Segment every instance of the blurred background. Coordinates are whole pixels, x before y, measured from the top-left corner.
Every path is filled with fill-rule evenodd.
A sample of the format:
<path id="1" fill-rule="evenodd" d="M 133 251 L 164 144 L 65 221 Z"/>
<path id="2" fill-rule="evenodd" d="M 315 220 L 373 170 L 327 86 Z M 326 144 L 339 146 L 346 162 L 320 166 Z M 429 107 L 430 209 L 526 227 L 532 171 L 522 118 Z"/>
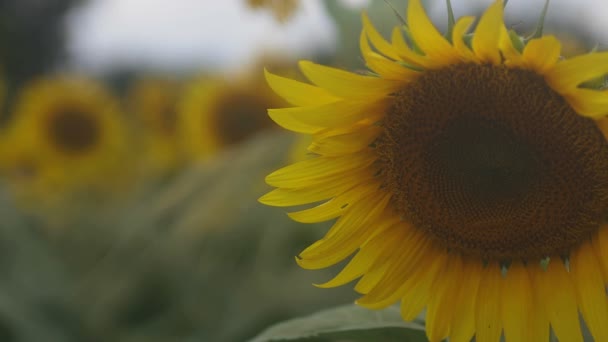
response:
<path id="1" fill-rule="evenodd" d="M 408 1 L 325 0 L 0 0 L 0 278 L 0 341 L 245 341 L 275 322 L 355 300 L 356 295 L 349 286 L 328 290 L 311 286 L 328 280 L 341 266 L 323 272 L 299 270 L 293 259 L 304 247 L 321 237 L 330 224 L 305 225 L 291 222 L 285 213 L 294 209 L 266 208 L 256 200 L 271 189 L 263 183 L 265 175 L 281 166 L 310 157 L 306 150 L 308 139 L 282 131 L 266 117 L 266 109 L 288 106 L 264 83 L 264 68 L 276 74 L 302 80 L 296 61 L 306 59 L 355 71 L 365 70 L 358 51 L 361 11 L 365 9 L 383 34 L 401 23 L 393 8 L 403 14 Z M 606 48 L 608 2 L 552 0 L 544 29 L 562 39 L 565 57 Z M 506 12 L 507 24 L 525 35 L 533 32 L 545 1 L 510 0 Z M 481 13 L 491 1 L 452 0 L 456 16 Z M 425 6 L 439 27 L 446 28 L 445 0 L 426 1 Z"/>

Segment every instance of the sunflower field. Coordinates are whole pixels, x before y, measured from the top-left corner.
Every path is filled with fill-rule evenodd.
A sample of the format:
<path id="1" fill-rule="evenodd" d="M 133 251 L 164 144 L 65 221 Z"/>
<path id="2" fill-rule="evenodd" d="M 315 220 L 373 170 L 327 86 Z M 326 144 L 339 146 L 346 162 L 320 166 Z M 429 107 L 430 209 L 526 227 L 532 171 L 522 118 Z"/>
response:
<path id="1" fill-rule="evenodd" d="M 231 0 L 226 2 L 139 0 L 11 0 L 0 3 L 0 276 L 0 342 L 287 341 L 402 341 L 419 342 L 608 341 L 608 55 L 602 15 L 608 8 L 600 1 L 458 0 Z"/>

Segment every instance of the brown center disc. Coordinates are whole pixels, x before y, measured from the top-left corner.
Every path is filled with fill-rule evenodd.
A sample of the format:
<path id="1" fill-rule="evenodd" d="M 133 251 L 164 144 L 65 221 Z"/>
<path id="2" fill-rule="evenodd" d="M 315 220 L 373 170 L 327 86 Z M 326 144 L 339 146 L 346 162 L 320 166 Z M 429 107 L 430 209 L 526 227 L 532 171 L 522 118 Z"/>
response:
<path id="1" fill-rule="evenodd" d="M 62 151 L 75 154 L 80 153 L 89 149 L 97 143 L 100 137 L 100 130 L 99 123 L 93 116 L 74 110 L 64 110 L 53 114 L 50 118 L 48 131 L 50 139 L 55 146 Z"/>
<path id="2" fill-rule="evenodd" d="M 426 71 L 415 81 L 399 92 L 383 123 L 385 130 L 377 145 L 386 187 L 394 193 L 393 205 L 400 214 L 448 249 L 467 255 L 497 260 L 525 259 L 567 254 L 576 245 L 596 231 L 605 218 L 608 207 L 608 144 L 594 122 L 577 114 L 562 97 L 550 89 L 542 77 L 530 71 L 488 65 L 461 64 L 434 71 Z"/>

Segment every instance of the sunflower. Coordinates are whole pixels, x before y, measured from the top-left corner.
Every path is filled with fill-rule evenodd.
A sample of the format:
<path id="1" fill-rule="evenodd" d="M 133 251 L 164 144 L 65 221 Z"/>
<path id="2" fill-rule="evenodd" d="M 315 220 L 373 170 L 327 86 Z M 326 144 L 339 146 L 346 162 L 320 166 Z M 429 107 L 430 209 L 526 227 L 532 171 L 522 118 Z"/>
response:
<path id="1" fill-rule="evenodd" d="M 193 159 L 205 158 L 225 148 L 236 145 L 263 131 L 278 127 L 267 117 L 266 108 L 279 105 L 282 101 L 271 91 L 266 84 L 253 79 L 230 81 L 218 79 L 202 79 L 192 83 L 185 91 L 179 105 L 177 128 L 183 147 L 188 158 Z"/>
<path id="2" fill-rule="evenodd" d="M 354 289 L 363 295 L 356 303 L 377 310 L 400 301 L 402 318 L 412 321 L 425 307 L 427 337 L 433 342 L 449 337 L 451 341 L 499 341 L 503 334 L 507 341 L 548 341 L 551 328 L 560 341 L 582 341 L 579 313 L 596 341 L 608 341 L 608 307 L 605 287 L 608 281 L 608 195 L 607 90 L 589 86 L 608 73 L 608 52 L 590 53 L 566 59 L 560 57 L 560 43 L 555 37 L 538 33 L 525 40 L 504 26 L 502 1 L 494 2 L 479 19 L 473 33 L 467 33 L 476 18 L 468 16 L 453 20 L 445 37 L 433 26 L 419 0 L 409 0 L 405 27 L 395 27 L 389 43 L 375 29 L 364 14 L 360 46 L 370 74 L 356 74 L 304 61 L 299 64 L 310 85 L 267 73 L 270 86 L 295 107 L 268 110 L 273 121 L 290 130 L 314 136 L 309 150 L 317 156 L 268 174 L 265 182 L 277 188 L 259 199 L 263 203 L 275 206 L 316 205 L 288 215 L 297 222 L 319 222 L 338 218 L 330 231 L 295 258 L 306 269 L 326 268 L 353 256 L 337 276 L 319 287 L 335 287 L 358 279 Z"/>
<path id="3" fill-rule="evenodd" d="M 67 193 L 82 187 L 106 187 L 114 182 L 115 177 L 123 174 L 124 167 L 123 158 L 126 148 L 126 131 L 117 102 L 106 90 L 91 81 L 80 78 L 63 76 L 63 77 L 40 79 L 32 82 L 23 89 L 17 101 L 5 142 L 10 148 L 3 158 L 3 168 L 9 181 L 17 190 L 29 195 L 42 196 Z"/>
<path id="4" fill-rule="evenodd" d="M 150 169 L 154 172 L 163 172 L 173 170 L 179 165 L 180 159 L 179 148 L 176 136 L 176 129 L 177 113 L 176 106 L 181 89 L 175 81 L 155 78 L 137 80 L 129 91 L 129 108 L 135 116 L 142 129 L 141 138 L 144 168 Z"/>

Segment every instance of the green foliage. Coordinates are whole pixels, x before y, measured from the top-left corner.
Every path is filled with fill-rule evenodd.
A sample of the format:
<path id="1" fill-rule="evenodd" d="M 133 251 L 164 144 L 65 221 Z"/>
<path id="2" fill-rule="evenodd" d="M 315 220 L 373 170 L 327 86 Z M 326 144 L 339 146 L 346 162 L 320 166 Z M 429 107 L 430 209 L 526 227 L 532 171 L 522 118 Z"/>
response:
<path id="1" fill-rule="evenodd" d="M 8 196 L 0 188 L 0 261 L 0 341 L 6 342 L 63 341 L 61 342 L 96 341 L 92 336 L 86 334 L 83 323 L 78 314 L 78 307 L 70 301 L 70 295 L 73 290 L 74 281 L 64 267 L 54 256 L 52 248 L 40 239 L 39 233 L 36 229 L 37 225 L 33 219 L 19 214 Z"/>
<path id="2" fill-rule="evenodd" d="M 72 311 L 78 319 L 78 328 L 100 341 L 150 342 L 183 340 L 225 342 L 247 340 L 269 325 L 289 318 L 311 313 L 325 307 L 352 302 L 356 295 L 350 288 L 318 289 L 311 284 L 324 282 L 333 275 L 330 271 L 306 271 L 296 265 L 293 257 L 324 233 L 328 224 L 305 225 L 291 221 L 281 209 L 268 207 L 256 202 L 259 197 L 271 189 L 262 181 L 268 173 L 285 165 L 292 138 L 285 134 L 267 134 L 204 163 L 190 167 L 174 177 L 151 184 L 127 198 L 102 207 L 97 201 L 89 205 L 82 200 L 61 212 L 60 219 L 38 218 L 35 228 L 39 234 L 33 237 L 49 252 L 44 264 L 52 263 L 64 270 L 66 295 L 54 297 L 56 301 Z M 28 267 L 19 270 L 24 276 L 31 275 Z"/>
<path id="3" fill-rule="evenodd" d="M 309 316 L 294 319 L 272 326 L 255 338 L 250 342 L 297 341 L 383 341 L 388 342 L 395 341 L 407 342 L 426 341 L 424 325 L 419 322 L 403 322 L 398 307 L 391 307 L 381 311 L 370 310 L 354 305 L 347 305 L 322 311 Z"/>

